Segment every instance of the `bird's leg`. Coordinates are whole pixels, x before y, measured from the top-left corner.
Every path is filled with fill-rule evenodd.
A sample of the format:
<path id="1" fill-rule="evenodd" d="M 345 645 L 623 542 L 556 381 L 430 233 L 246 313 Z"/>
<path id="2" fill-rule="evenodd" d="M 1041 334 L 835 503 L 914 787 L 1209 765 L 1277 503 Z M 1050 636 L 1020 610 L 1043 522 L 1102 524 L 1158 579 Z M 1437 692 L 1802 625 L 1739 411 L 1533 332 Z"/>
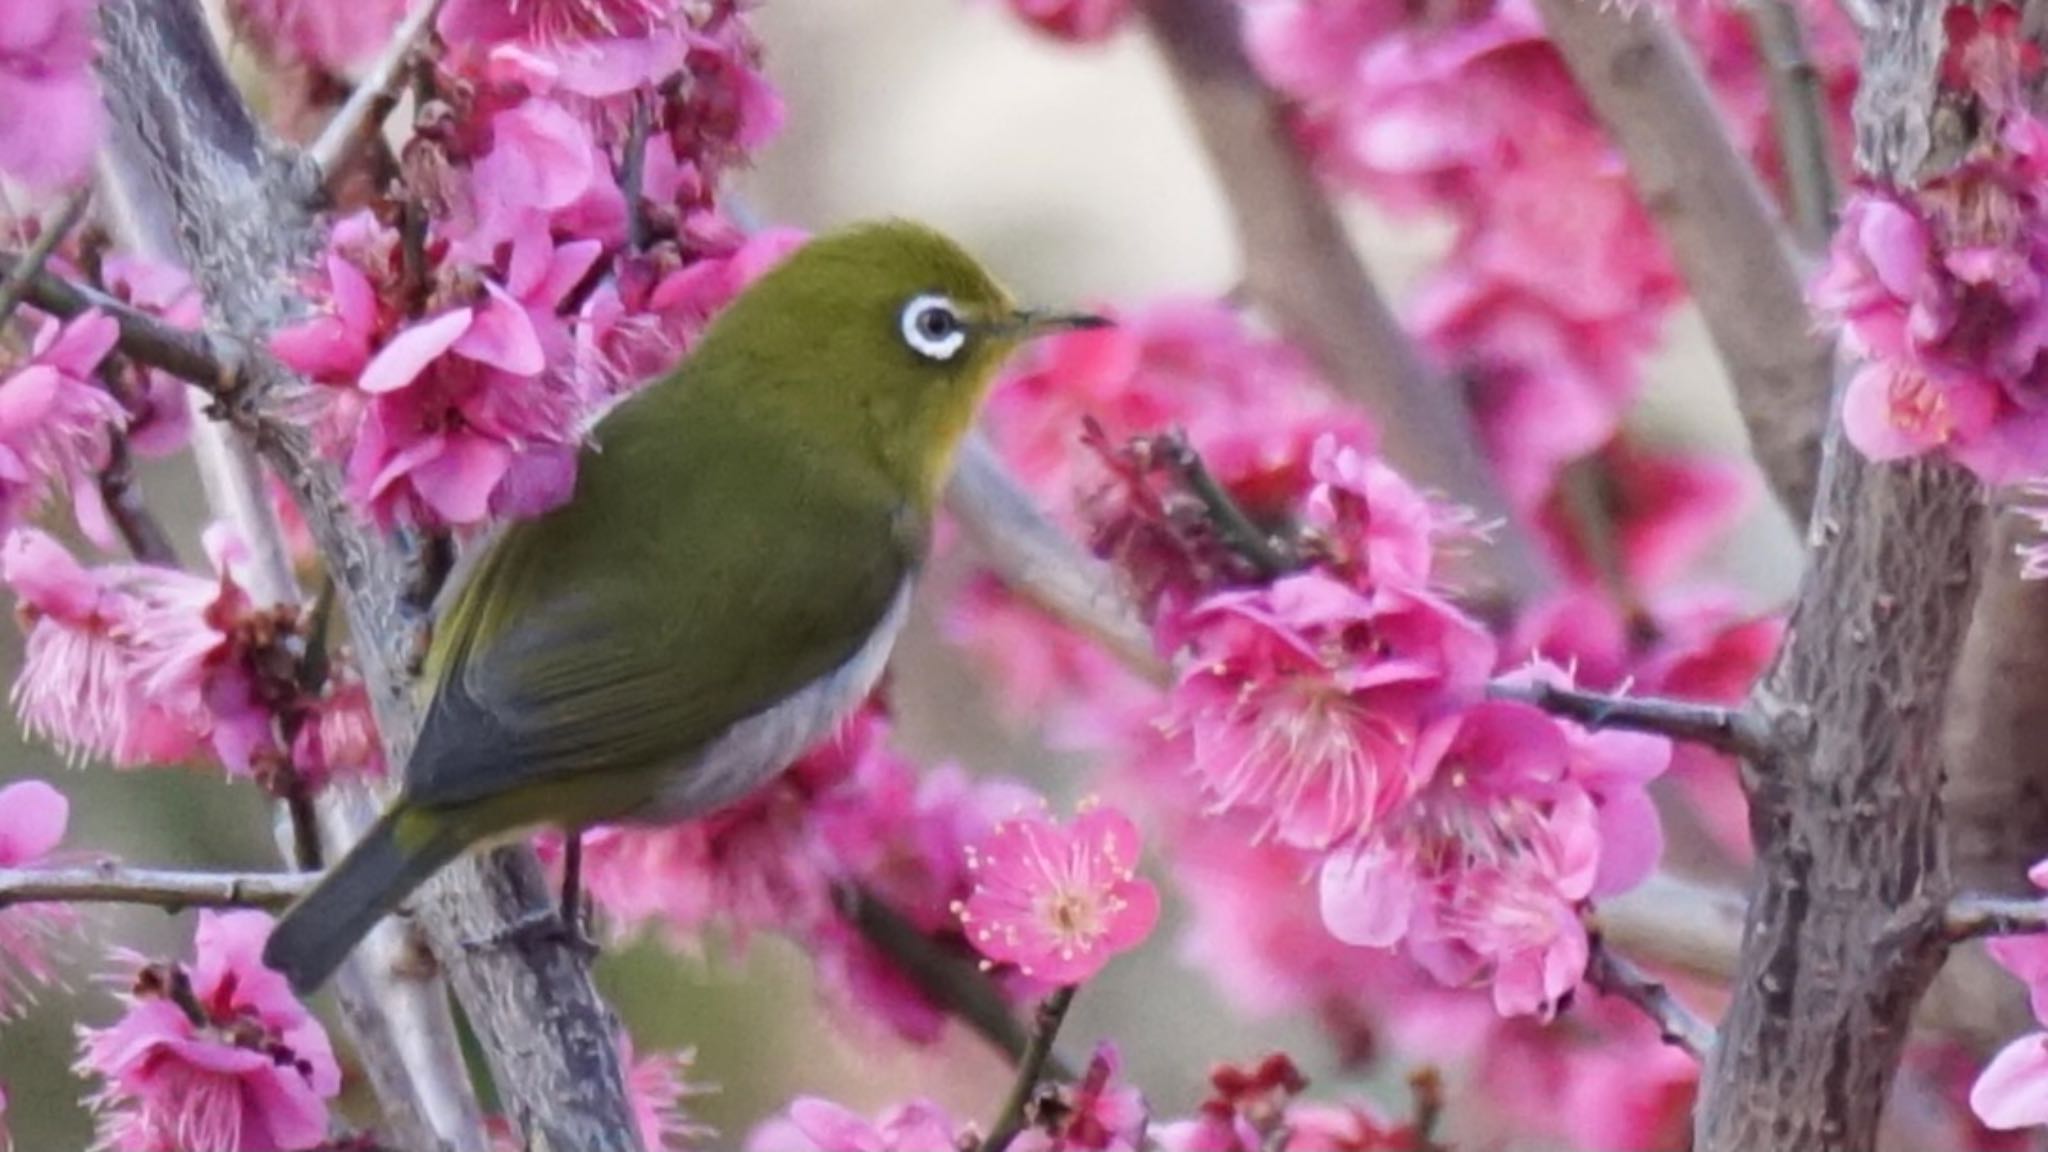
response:
<path id="1" fill-rule="evenodd" d="M 582 891 L 582 831 L 567 831 L 562 862 L 562 881 L 558 905 L 529 912 L 502 929 L 487 936 L 465 942 L 465 947 L 474 950 L 511 944 L 559 943 L 592 958 L 601 950 L 587 930 L 588 923 Z"/>
<path id="2" fill-rule="evenodd" d="M 560 923 L 573 939 L 581 940 L 594 954 L 596 947 L 589 938 L 581 885 L 582 857 L 582 830 L 568 831 L 564 852 L 559 909 Z"/>

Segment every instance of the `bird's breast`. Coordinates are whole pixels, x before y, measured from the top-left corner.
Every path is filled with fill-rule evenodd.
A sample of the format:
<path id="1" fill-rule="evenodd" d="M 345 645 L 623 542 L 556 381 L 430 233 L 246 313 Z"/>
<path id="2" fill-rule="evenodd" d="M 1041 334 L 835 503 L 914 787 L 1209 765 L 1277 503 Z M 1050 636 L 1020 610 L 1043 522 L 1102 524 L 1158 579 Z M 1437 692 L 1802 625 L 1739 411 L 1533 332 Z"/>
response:
<path id="1" fill-rule="evenodd" d="M 908 614 L 913 582 L 906 577 L 886 611 L 861 647 L 844 663 L 775 704 L 736 723 L 685 764 L 677 765 L 653 799 L 625 816 L 628 823 L 666 823 L 704 815 L 753 792 L 830 734 L 864 701 L 879 680 Z"/>

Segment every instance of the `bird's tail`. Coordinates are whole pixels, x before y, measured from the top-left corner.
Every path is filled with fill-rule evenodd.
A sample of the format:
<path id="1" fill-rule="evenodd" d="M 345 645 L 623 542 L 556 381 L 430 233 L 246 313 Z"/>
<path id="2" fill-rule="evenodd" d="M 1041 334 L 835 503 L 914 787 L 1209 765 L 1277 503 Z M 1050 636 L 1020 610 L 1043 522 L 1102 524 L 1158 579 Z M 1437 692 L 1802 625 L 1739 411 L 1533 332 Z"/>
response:
<path id="1" fill-rule="evenodd" d="M 383 815 L 355 847 L 283 915 L 272 931 L 263 954 L 264 963 L 284 975 L 301 996 L 321 986 L 374 925 L 462 850 L 462 840 L 441 822 L 399 806 Z"/>

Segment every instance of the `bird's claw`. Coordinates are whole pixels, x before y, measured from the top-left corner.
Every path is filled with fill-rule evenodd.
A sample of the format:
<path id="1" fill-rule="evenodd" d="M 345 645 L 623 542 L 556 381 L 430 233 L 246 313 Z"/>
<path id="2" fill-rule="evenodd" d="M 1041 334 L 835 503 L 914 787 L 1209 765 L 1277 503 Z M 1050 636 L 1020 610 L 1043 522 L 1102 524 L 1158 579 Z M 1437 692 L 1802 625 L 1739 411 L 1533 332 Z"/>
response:
<path id="1" fill-rule="evenodd" d="M 576 917 L 573 924 L 565 920 L 558 908 L 548 908 L 528 912 L 498 931 L 462 942 L 464 949 L 472 953 L 495 948 L 541 944 L 561 945 L 568 948 L 586 961 L 594 959 L 602 949 L 589 933 L 583 917 Z"/>

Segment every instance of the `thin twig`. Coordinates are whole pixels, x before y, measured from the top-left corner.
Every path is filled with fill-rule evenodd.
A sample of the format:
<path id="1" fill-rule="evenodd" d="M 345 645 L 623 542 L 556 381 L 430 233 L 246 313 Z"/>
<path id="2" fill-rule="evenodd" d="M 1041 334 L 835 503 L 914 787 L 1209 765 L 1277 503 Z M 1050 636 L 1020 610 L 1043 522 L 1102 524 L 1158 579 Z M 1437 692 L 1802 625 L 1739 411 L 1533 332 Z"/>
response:
<path id="1" fill-rule="evenodd" d="M 1833 166 L 1833 148 L 1818 70 L 1807 52 L 1804 33 L 1797 12 L 1787 0 L 1753 0 L 1739 7 L 1746 13 L 1757 52 L 1765 68 L 1777 146 L 1793 229 L 1802 247 L 1816 252 L 1826 245 L 1834 229 L 1837 182 Z"/>
<path id="2" fill-rule="evenodd" d="M 1201 503 L 1211 524 L 1226 548 L 1253 566 L 1261 577 L 1270 580 L 1301 569 L 1303 562 L 1284 539 L 1265 532 L 1250 518 L 1211 473 L 1183 434 L 1176 432 L 1156 440 L 1164 452 L 1164 463 Z"/>
<path id="3" fill-rule="evenodd" d="M 310 146 L 306 155 L 321 175 L 324 187 L 331 192 L 366 146 L 375 139 L 389 115 L 397 105 L 417 49 L 437 15 L 441 0 L 428 0 L 405 19 L 375 63 Z"/>
<path id="4" fill-rule="evenodd" d="M 1492 682 L 1487 689 L 1494 698 L 1520 701 L 1588 727 L 1647 732 L 1707 747 L 1732 755 L 1758 759 L 1769 752 L 1770 740 L 1762 720 L 1743 709 L 1652 697 L 1636 697 L 1569 689 L 1543 682 Z"/>
<path id="5" fill-rule="evenodd" d="M 237 872 L 196 872 L 132 868 L 110 861 L 92 866 L 64 868 L 0 869 L 0 907 L 26 903 L 100 903 L 156 906 L 173 912 L 191 908 L 282 908 L 310 888 L 317 875 L 294 873 Z"/>
<path id="6" fill-rule="evenodd" d="M 935 1003 L 979 1034 L 1015 1065 L 1027 1059 L 1031 1037 L 992 980 L 973 961 L 946 950 L 908 921 L 884 900 L 858 886 L 847 885 L 836 893 L 841 911 L 864 939 L 894 964 L 898 971 Z M 1054 1060 L 1055 1075 L 1066 1077 L 1068 1072 Z"/>
<path id="7" fill-rule="evenodd" d="M 1596 941 L 1589 960 L 1585 977 L 1587 983 L 1608 995 L 1621 997 L 1636 1005 L 1659 1027 L 1663 1039 L 1703 1062 L 1715 1043 L 1715 1029 L 1679 1001 L 1662 982 L 1655 979 L 1604 943 Z"/>
<path id="8" fill-rule="evenodd" d="M 1511 512 L 1457 391 L 1436 376 L 1360 260 L 1329 197 L 1290 130 L 1290 108 L 1260 79 L 1242 44 L 1237 6 L 1228 0 L 1145 0 L 1140 7 L 1211 161 L 1234 224 L 1246 297 L 1317 365 L 1332 385 L 1370 409 L 1384 431 L 1384 453 L 1411 478 L 1476 511 L 1481 522 L 1504 524 L 1486 558 L 1503 592 L 1514 598 L 1538 592 L 1553 579 L 1549 563 Z"/>
<path id="9" fill-rule="evenodd" d="M 48 223 L 0 279 L 0 327 L 4 327 L 29 290 L 31 281 L 42 272 L 49 258 L 83 217 L 90 203 L 91 196 L 90 187 L 78 189 L 66 199 L 56 217 Z"/>
<path id="10" fill-rule="evenodd" d="M 1974 895 L 1956 897 L 1949 905 L 1945 919 L 1945 928 L 1950 941 L 1957 942 L 1985 937 L 2023 935 L 2048 932 L 2048 900 Z"/>
<path id="11" fill-rule="evenodd" d="M 644 251 L 651 242 L 643 198 L 646 155 L 651 116 L 644 93 L 634 93 L 619 181 L 626 207 L 626 237 L 629 251 L 637 253 Z"/>
<path id="12" fill-rule="evenodd" d="M 134 482 L 132 450 L 127 436 L 118 432 L 110 437 L 108 461 L 99 474 L 99 489 L 112 523 L 131 555 L 142 563 L 168 567 L 177 565 L 175 548 L 166 530 L 153 514 Z"/>
<path id="13" fill-rule="evenodd" d="M 1445 1114 L 1445 1088 L 1441 1071 L 1434 1065 L 1425 1065 L 1411 1072 L 1408 1079 L 1412 1104 L 1411 1134 L 1410 1146 L 1417 1152 L 1447 1152 L 1446 1147 L 1436 1139 Z"/>
<path id="14" fill-rule="evenodd" d="M 1037 1009 L 1028 1048 L 1018 1066 L 1015 1080 L 994 1126 L 979 1147 L 979 1152 L 1004 1152 L 1025 1127 L 1028 1109 L 1034 1099 L 1045 1076 L 1055 1040 L 1076 993 L 1075 986 L 1066 986 L 1052 993 Z"/>
<path id="15" fill-rule="evenodd" d="M 172 326 L 113 297 L 73 283 L 32 264 L 26 257 L 0 252 L 0 275 L 11 281 L 20 275 L 24 302 L 61 319 L 70 319 L 88 311 L 100 311 L 116 322 L 119 332 L 118 348 L 131 359 L 162 370 L 215 394 L 231 389 L 240 375 L 235 356 L 223 342 Z"/>

